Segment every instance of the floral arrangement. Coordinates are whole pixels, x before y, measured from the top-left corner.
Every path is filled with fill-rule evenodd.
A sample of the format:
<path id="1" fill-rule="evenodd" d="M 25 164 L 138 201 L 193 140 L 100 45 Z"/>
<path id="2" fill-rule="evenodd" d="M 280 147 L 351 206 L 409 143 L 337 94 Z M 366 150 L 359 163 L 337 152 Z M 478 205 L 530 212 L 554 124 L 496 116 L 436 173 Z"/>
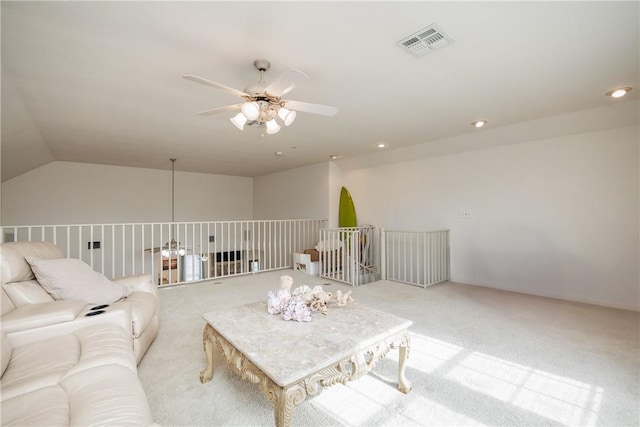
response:
<path id="1" fill-rule="evenodd" d="M 311 320 L 311 315 L 313 311 L 319 311 L 323 314 L 327 314 L 327 307 L 334 299 L 338 306 L 343 306 L 353 301 L 350 290 L 343 294 L 339 289 L 336 293 L 335 298 L 332 293 L 325 292 L 321 285 L 315 286 L 314 288 L 304 285 L 292 290 L 293 280 L 291 276 L 285 275 L 280 277 L 280 289 L 273 291 L 269 291 L 267 297 L 267 309 L 270 314 L 280 314 L 283 320 L 293 320 L 301 322 L 306 322 Z"/>

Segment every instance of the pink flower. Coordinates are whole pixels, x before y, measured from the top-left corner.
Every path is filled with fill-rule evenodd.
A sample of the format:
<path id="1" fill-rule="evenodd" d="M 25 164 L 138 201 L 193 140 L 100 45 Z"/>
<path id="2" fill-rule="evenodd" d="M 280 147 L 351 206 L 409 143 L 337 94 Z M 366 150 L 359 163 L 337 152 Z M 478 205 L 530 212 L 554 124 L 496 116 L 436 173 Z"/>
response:
<path id="1" fill-rule="evenodd" d="M 288 303 L 282 312 L 282 318 L 285 320 L 293 320 L 301 322 L 306 322 L 311 320 L 311 311 L 304 301 L 300 296 L 296 296 L 289 299 Z"/>

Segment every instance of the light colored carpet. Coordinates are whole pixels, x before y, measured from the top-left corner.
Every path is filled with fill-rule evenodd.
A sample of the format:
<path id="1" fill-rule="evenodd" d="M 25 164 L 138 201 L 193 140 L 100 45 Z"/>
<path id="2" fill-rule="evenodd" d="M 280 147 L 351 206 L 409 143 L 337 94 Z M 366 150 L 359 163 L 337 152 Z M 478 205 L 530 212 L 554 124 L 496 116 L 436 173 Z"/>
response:
<path id="1" fill-rule="evenodd" d="M 293 426 L 353 425 L 360 426 L 500 425 L 505 426 L 585 425 L 639 426 L 639 386 L 640 382 L 639 313 L 568 302 L 452 283 L 437 285 L 427 289 L 390 282 L 376 282 L 354 289 L 355 301 L 413 320 L 412 339 L 407 375 L 414 389 L 406 395 L 397 390 L 397 352 L 393 351 L 368 375 L 345 386 L 340 384 L 323 390 L 295 408 Z M 138 368 L 156 421 L 165 426 L 225 426 L 274 425 L 273 409 L 255 385 L 242 380 L 230 372 L 223 363 L 217 363 L 213 381 L 204 384 L 199 383 L 199 372 L 206 365 L 202 345 L 203 313 L 266 298 L 267 290 L 278 288 L 278 279 L 283 273 L 294 276 L 294 286 L 321 284 L 328 281 L 288 270 L 284 270 L 161 289 L 161 322 L 159 334 Z M 347 290 L 352 288 L 334 283 L 325 288 Z"/>

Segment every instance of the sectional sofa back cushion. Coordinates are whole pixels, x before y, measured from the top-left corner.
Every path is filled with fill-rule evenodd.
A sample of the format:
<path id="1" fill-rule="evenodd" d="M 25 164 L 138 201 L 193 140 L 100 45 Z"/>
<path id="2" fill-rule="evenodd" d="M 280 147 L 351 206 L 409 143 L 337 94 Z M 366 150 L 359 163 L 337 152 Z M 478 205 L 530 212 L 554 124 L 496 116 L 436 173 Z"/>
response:
<path id="1" fill-rule="evenodd" d="M 3 243 L 0 247 L 1 283 L 28 281 L 35 278 L 31 268 L 24 258 L 30 256 L 36 257 L 42 259 L 56 259 L 64 257 L 64 253 L 53 244 L 46 242 L 38 242 L 27 241 L 23 242 L 19 242 Z"/>
<path id="2" fill-rule="evenodd" d="M 12 351 L 12 346 L 10 340 L 4 332 L 1 332 L 1 339 L 0 344 L 1 352 L 0 357 L 1 371 L 0 376 L 3 375 L 9 363 L 11 357 Z"/>
<path id="3" fill-rule="evenodd" d="M 34 304 L 55 301 L 36 280 L 29 280 L 31 281 L 15 282 L 2 284 L 3 289 L 16 307 L 28 304 Z"/>
<path id="4" fill-rule="evenodd" d="M 3 316 L 8 313 L 12 311 L 16 308 L 15 306 L 8 295 L 5 291 L 3 287 L 0 290 L 0 314 Z"/>
<path id="5" fill-rule="evenodd" d="M 27 261 L 30 265 L 40 285 L 56 300 L 62 300 L 75 299 L 84 301 L 90 304 L 110 304 L 130 294 L 132 290 L 110 280 L 101 274 L 95 271 L 88 265 L 81 260 L 69 258 L 55 259 L 40 259 L 32 257 L 26 257 Z"/>

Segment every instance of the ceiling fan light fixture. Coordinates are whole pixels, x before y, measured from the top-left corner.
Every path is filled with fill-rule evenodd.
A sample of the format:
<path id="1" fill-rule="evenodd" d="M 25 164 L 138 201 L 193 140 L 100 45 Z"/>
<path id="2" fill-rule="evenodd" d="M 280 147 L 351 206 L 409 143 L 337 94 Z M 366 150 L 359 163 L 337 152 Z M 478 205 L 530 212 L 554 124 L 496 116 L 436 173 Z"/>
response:
<path id="1" fill-rule="evenodd" d="M 249 120 L 255 120 L 259 117 L 260 113 L 260 107 L 258 103 L 254 101 L 252 102 L 246 102 L 242 104 L 241 111 L 244 116 Z"/>
<path id="2" fill-rule="evenodd" d="M 244 130 L 244 126 L 247 122 L 248 121 L 246 116 L 241 112 L 229 120 L 240 130 Z"/>
<path id="3" fill-rule="evenodd" d="M 186 250 L 179 245 L 182 245 L 173 238 L 170 242 L 166 243 L 162 248 L 161 253 L 163 257 L 175 257 L 176 254 L 180 256 L 184 256 L 186 254 Z"/>
<path id="4" fill-rule="evenodd" d="M 274 119 L 272 119 L 266 122 L 267 134 L 274 134 L 280 131 L 282 129 L 281 128 Z"/>
<path id="5" fill-rule="evenodd" d="M 220 83 L 192 75 L 182 75 L 186 79 L 201 84 L 206 85 L 218 90 L 238 97 L 243 100 L 239 103 L 202 111 L 199 115 L 210 115 L 230 111 L 236 111 L 240 108 L 240 113 L 229 120 L 239 129 L 243 131 L 246 126 L 262 129 L 261 137 L 264 133 L 275 134 L 281 130 L 281 125 L 290 126 L 294 121 L 299 111 L 326 116 L 334 116 L 339 110 L 335 107 L 298 101 L 285 100 L 281 98 L 295 88 L 298 81 L 310 78 L 304 72 L 291 68 L 271 83 L 267 84 L 264 79 L 264 74 L 270 67 L 270 61 L 263 59 L 254 60 L 253 66 L 260 72 L 260 79 L 258 83 L 246 87 L 244 91 L 238 90 Z M 284 108 L 285 104 L 295 109 Z"/>
<path id="6" fill-rule="evenodd" d="M 288 109 L 284 107 L 281 107 L 278 112 L 278 115 L 282 120 L 285 126 L 288 126 L 292 124 L 296 117 L 296 112 Z"/>

